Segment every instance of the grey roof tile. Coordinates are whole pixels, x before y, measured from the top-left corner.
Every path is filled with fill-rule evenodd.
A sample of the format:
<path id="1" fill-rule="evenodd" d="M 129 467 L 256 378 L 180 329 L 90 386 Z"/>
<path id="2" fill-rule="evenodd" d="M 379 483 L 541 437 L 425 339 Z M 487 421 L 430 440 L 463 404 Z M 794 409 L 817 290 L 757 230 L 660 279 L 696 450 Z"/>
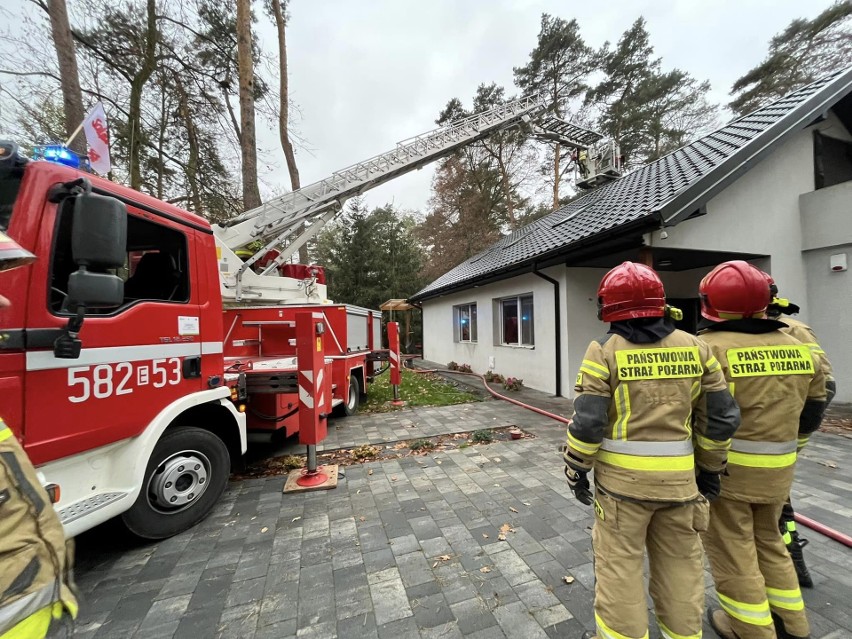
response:
<path id="1" fill-rule="evenodd" d="M 776 126 L 778 139 L 789 133 L 783 125 L 789 115 L 801 110 L 804 115 L 816 108 L 810 99 L 835 85 L 844 86 L 852 84 L 852 68 L 829 75 L 772 103 L 736 120 L 689 144 L 614 181 L 584 195 L 546 216 L 506 236 L 490 247 L 447 272 L 413 296 L 412 300 L 424 299 L 453 289 L 470 287 L 478 280 L 500 271 L 520 268 L 553 251 L 569 252 L 574 244 L 604 232 L 653 216 L 677 195 L 698 182 L 710 178 L 719 165 L 745 150 L 754 139 Z"/>

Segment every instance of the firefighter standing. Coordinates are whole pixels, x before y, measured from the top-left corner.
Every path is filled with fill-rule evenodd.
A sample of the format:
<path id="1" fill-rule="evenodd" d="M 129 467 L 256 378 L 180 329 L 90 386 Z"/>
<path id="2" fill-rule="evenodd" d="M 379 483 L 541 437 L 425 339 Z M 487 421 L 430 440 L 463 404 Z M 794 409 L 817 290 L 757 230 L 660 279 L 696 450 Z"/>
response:
<path id="1" fill-rule="evenodd" d="M 0 418 L 0 568 L 0 639 L 39 639 L 45 637 L 52 619 L 58 619 L 67 614 L 75 618 L 77 611 L 77 602 L 71 590 L 71 544 L 66 545 L 63 528 L 54 510 L 49 496 L 39 481 L 36 472 L 10 428 Z M 0 271 L 31 263 L 35 258 L 0 231 Z M 9 306 L 8 300 L 0 294 L 0 308 Z"/>
<path id="2" fill-rule="evenodd" d="M 576 380 L 573 421 L 570 425 L 564 459 L 570 487 L 580 502 L 594 506 L 597 515 L 593 531 L 596 582 L 595 613 L 597 636 L 603 639 L 635 639 L 648 637 L 648 619 L 643 578 L 643 555 L 647 547 L 650 563 L 650 592 L 664 638 L 700 638 L 704 605 L 703 557 L 698 532 L 706 529 L 708 513 L 707 499 L 716 496 L 731 437 L 739 423 L 739 411 L 729 393 L 719 365 L 705 343 L 678 329 L 667 319 L 663 285 L 656 273 L 648 266 L 626 262 L 610 271 L 602 280 L 598 292 L 599 318 L 612 324 L 607 336 L 589 345 Z M 596 497 L 592 496 L 586 473 L 595 467 Z M 707 417 L 692 429 L 693 408 L 701 410 Z"/>
<path id="3" fill-rule="evenodd" d="M 700 336 L 710 345 L 723 370 L 742 413 L 742 423 L 731 444 L 726 475 L 721 480 L 721 496 L 710 505 L 710 524 L 704 540 L 722 609 L 708 611 L 709 622 L 719 636 L 728 639 L 771 639 L 809 636 L 809 627 L 795 572 L 778 527 L 779 516 L 792 484 L 798 439 L 818 429 L 825 406 L 825 378 L 809 348 L 780 330 L 784 324 L 764 318 L 770 297 L 764 273 L 744 261 L 723 262 L 702 280 L 700 288 L 702 324 Z"/>
<path id="4" fill-rule="evenodd" d="M 779 330 L 792 336 L 810 348 L 820 361 L 820 367 L 826 379 L 826 409 L 836 393 L 836 385 L 831 364 L 824 351 L 820 346 L 813 330 L 805 323 L 790 317 L 782 317 L 782 315 L 797 314 L 800 310 L 799 306 L 784 299 L 778 298 L 778 289 L 772 277 L 765 273 L 770 287 L 771 301 L 767 311 L 767 317 L 783 322 L 787 326 Z M 795 567 L 800 586 L 809 588 L 813 587 L 813 581 L 804 559 L 803 550 L 809 540 L 800 537 L 794 517 L 795 513 L 789 496 L 780 515 L 779 525 L 782 535 Z M 799 441 L 798 452 L 807 444 L 810 435 L 805 435 Z"/>

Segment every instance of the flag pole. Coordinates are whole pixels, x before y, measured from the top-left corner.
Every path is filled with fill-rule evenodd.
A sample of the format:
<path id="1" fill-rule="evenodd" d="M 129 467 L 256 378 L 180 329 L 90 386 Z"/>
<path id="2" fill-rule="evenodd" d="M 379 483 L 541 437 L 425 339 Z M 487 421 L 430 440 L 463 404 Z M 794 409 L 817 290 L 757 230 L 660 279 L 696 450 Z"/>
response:
<path id="1" fill-rule="evenodd" d="M 81 131 L 85 123 L 85 118 L 77 127 L 70 136 L 65 142 L 63 146 L 68 147 L 74 139 Z"/>

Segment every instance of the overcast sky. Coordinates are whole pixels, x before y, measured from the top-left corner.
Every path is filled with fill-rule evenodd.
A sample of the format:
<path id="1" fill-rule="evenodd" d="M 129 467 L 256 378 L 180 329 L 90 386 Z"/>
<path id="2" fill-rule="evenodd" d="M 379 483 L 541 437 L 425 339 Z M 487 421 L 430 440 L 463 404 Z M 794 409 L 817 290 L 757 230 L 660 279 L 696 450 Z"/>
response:
<path id="1" fill-rule="evenodd" d="M 393 148 L 397 142 L 434 128 L 437 114 L 451 97 L 460 97 L 468 108 L 478 84 L 496 82 L 514 93 L 512 68 L 525 64 L 537 40 L 542 12 L 577 21 L 588 44 L 598 47 L 608 40 L 613 44 L 638 16 L 645 16 L 655 54 L 663 59 L 663 69 L 680 68 L 712 84 L 711 100 L 724 104 L 729 100 L 728 91 L 733 81 L 765 57 L 768 40 L 796 17 L 813 17 L 831 4 L 830 0 L 611 0 L 607 2 L 561 0 L 290 0 L 288 35 L 291 99 L 298 107 L 293 124 L 305 145 L 296 152 L 303 186 L 328 176 L 334 171 Z M 433 165 L 393 181 L 367 194 L 367 203 L 374 207 L 391 202 L 403 209 L 426 210 L 433 170 Z M 259 144 L 264 150 L 260 170 L 265 195 L 290 189 L 276 129 L 259 120 Z M 265 50 L 274 57 L 277 51 L 277 35 L 258 0 L 253 1 L 260 22 L 255 27 Z M 0 0 L 0 17 L 11 19 L 13 27 L 24 9 L 35 11 L 26 0 Z M 72 11 L 75 0 L 67 0 Z"/>
<path id="2" fill-rule="evenodd" d="M 288 33 L 291 97 L 301 110 L 295 125 L 308 146 L 297 153 L 303 185 L 321 179 L 336 170 L 392 148 L 396 142 L 435 127 L 434 118 L 450 97 L 459 96 L 467 106 L 478 84 L 492 81 L 512 88 L 512 67 L 525 64 L 536 42 L 542 12 L 577 20 L 588 43 L 596 47 L 608 40 L 613 43 L 638 16 L 645 16 L 656 55 L 662 56 L 664 68 L 679 67 L 712 84 L 711 99 L 725 104 L 731 83 L 765 56 L 769 39 L 796 17 L 812 17 L 831 4 L 830 0 L 611 0 L 607 2 L 560 0 L 291 0 Z M 369 193 L 366 201 L 375 207 L 390 201 L 403 208 L 425 210 L 434 165 L 395 180 Z M 261 131 L 261 144 L 274 151 L 280 167 L 263 179 L 269 185 L 289 186 L 276 131 Z M 262 19 L 257 28 L 267 50 L 275 51 L 275 27 Z"/>

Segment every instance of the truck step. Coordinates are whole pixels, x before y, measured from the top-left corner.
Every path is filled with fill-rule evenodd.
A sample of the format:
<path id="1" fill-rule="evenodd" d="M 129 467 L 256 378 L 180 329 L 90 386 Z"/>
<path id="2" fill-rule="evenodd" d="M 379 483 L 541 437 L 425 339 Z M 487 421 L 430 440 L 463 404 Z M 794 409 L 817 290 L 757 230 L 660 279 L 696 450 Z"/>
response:
<path id="1" fill-rule="evenodd" d="M 110 492 L 98 494 L 60 509 L 57 512 L 62 524 L 67 524 L 102 508 L 127 496 L 127 492 Z"/>

